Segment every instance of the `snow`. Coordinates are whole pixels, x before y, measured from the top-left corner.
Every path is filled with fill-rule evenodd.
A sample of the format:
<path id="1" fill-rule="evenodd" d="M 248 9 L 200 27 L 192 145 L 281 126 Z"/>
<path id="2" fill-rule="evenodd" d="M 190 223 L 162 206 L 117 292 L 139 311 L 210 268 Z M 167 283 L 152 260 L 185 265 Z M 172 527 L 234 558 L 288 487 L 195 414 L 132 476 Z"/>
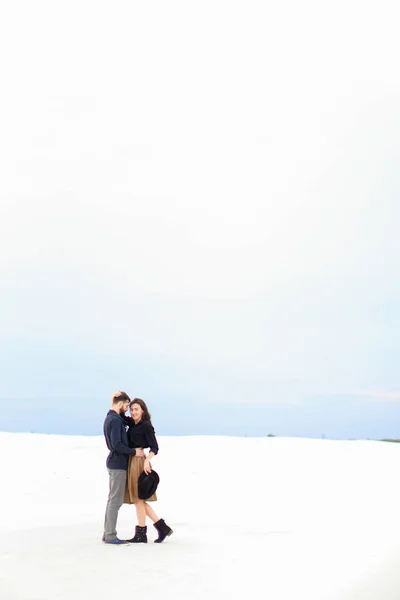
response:
<path id="1" fill-rule="evenodd" d="M 398 600 L 400 596 L 400 523 L 398 517 L 400 494 L 398 479 L 400 445 L 373 441 L 342 441 L 272 438 L 193 437 L 160 437 L 160 454 L 152 461 L 161 478 L 155 510 L 174 528 L 174 534 L 162 544 L 152 544 L 157 533 L 149 523 L 149 544 L 112 547 L 101 544 L 102 529 L 108 482 L 105 466 L 106 449 L 102 437 L 60 436 L 0 433 L 1 500 L 0 543 L 0 599 L 5 600 L 99 600 L 122 597 L 155 597 L 162 594 L 163 599 L 236 599 L 254 596 L 272 599 L 339 600 Z M 136 523 L 133 506 L 122 506 L 117 529 L 120 537 L 131 537 Z"/>

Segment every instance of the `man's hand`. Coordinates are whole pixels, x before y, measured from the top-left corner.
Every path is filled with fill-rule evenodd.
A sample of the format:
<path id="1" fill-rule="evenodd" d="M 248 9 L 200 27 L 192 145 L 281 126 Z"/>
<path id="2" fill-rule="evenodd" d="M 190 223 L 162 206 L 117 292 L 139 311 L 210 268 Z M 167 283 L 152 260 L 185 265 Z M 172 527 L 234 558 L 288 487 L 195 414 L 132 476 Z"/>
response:
<path id="1" fill-rule="evenodd" d="M 112 394 L 112 399 L 116 398 L 114 397 L 119 397 L 121 394 L 121 392 L 119 391 L 117 391 Z"/>
<path id="2" fill-rule="evenodd" d="M 136 452 L 136 456 L 139 457 L 145 457 L 144 452 L 142 448 L 135 448 Z"/>

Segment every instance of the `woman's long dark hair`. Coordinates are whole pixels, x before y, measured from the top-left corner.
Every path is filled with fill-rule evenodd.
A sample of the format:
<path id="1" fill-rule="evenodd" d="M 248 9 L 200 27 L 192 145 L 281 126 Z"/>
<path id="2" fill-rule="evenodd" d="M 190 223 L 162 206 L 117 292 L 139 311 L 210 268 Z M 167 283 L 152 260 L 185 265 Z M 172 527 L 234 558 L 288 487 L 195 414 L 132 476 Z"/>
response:
<path id="1" fill-rule="evenodd" d="M 135 398 L 130 402 L 129 407 L 131 409 L 132 405 L 137 404 L 142 408 L 143 412 L 142 420 L 149 421 L 151 424 L 151 416 L 148 409 L 146 403 L 141 399 L 139 398 Z"/>

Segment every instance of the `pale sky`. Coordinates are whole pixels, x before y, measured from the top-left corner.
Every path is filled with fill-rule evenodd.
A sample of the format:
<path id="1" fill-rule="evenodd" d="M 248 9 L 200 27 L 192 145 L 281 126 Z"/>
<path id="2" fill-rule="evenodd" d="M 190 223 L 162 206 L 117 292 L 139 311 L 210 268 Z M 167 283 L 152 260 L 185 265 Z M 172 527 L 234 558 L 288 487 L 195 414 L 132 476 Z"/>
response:
<path id="1" fill-rule="evenodd" d="M 304 434 L 292 407 L 317 405 L 322 414 L 338 422 L 334 435 L 341 436 L 344 397 L 371 413 L 370 422 L 355 435 L 373 436 L 377 418 L 393 429 L 393 409 L 400 418 L 399 231 L 400 98 L 398 10 L 396 2 L 322 1 L 288 2 L 135 2 L 68 1 L 26 2 L 6 0 L 1 7 L 0 186 L 0 403 L 10 398 L 69 398 L 77 420 L 82 397 L 98 398 L 106 410 L 111 392 L 119 387 L 158 406 L 159 418 L 166 424 L 181 401 L 207 431 L 201 405 L 266 405 L 254 418 L 268 422 L 270 405 L 279 405 L 284 424 L 295 434 Z M 224 422 L 212 422 L 217 431 L 224 429 Z"/>

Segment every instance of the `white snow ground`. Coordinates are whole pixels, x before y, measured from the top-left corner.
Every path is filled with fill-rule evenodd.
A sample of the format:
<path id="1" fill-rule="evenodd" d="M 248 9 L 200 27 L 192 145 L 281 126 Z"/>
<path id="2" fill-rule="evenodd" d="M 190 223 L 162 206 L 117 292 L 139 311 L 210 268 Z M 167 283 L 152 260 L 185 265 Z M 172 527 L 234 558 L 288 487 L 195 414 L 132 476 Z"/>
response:
<path id="1" fill-rule="evenodd" d="M 301 439 L 202 437 L 160 438 L 160 454 L 152 461 L 161 478 L 156 509 L 176 531 L 165 543 L 111 548 L 100 543 L 108 482 L 104 463 L 106 454 L 103 438 L 0 433 L 1 492 L 0 497 L 0 599 L 5 600 L 75 600 L 161 597 L 165 600 L 264 597 L 272 600 L 291 599 L 320 600 L 400 600 L 400 520 L 398 516 L 400 495 L 399 476 L 400 444 L 365 441 L 337 441 Z M 135 522 L 134 507 L 124 506 L 120 513 L 118 532 L 121 537 L 131 537 Z M 150 527 L 150 543 L 155 535 Z"/>

